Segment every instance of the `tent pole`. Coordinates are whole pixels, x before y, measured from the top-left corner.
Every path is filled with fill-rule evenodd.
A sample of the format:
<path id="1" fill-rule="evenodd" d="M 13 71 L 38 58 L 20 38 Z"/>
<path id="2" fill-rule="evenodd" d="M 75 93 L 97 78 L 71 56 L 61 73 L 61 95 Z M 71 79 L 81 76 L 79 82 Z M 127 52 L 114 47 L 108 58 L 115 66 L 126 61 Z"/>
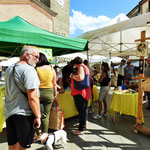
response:
<path id="1" fill-rule="evenodd" d="M 88 47 L 87 54 L 87 59 L 90 64 L 89 59 L 89 47 L 87 46 Z M 89 42 L 88 41 L 88 43 L 89 43 Z"/>
<path id="2" fill-rule="evenodd" d="M 120 31 L 120 52 L 122 52 L 122 31 Z"/>
<path id="3" fill-rule="evenodd" d="M 87 50 L 87 59 L 89 63 L 89 54 Z"/>
<path id="4" fill-rule="evenodd" d="M 57 56 L 55 56 L 55 66 L 57 62 Z"/>

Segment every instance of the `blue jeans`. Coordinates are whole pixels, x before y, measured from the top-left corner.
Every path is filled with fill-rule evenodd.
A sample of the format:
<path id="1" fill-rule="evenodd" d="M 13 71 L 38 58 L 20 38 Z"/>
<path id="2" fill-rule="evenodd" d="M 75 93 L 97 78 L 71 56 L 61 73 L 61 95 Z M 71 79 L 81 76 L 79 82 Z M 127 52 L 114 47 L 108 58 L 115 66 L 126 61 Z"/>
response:
<path id="1" fill-rule="evenodd" d="M 75 104 L 79 114 L 79 126 L 78 130 L 81 131 L 83 131 L 84 127 L 86 124 L 86 123 L 88 116 L 88 101 L 81 96 L 83 95 L 77 95 L 73 96 L 74 98 Z"/>

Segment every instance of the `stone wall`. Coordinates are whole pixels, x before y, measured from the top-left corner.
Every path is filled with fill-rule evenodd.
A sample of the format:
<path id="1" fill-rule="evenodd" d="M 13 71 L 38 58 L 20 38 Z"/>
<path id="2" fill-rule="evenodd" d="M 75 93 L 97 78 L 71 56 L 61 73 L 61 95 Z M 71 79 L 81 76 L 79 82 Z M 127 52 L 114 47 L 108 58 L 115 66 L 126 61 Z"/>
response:
<path id="1" fill-rule="evenodd" d="M 0 3 L 0 11 L 1 9 L 0 17 L 0 21 L 6 21 L 16 16 L 20 16 L 21 17 L 25 20 L 38 27 L 46 30 L 52 32 L 54 32 L 54 17 L 41 8 L 35 4 L 31 2 L 29 3 L 1 3 L 1 0 Z"/>
<path id="2" fill-rule="evenodd" d="M 57 0 L 51 0 L 50 4 L 50 8 L 57 13 L 56 17 L 54 19 L 55 24 L 54 27 L 55 27 L 54 30 L 55 33 L 61 35 L 65 36 L 69 36 L 69 25 L 70 9 L 70 0 L 64 0 L 64 4 L 63 6 L 58 4 Z"/>

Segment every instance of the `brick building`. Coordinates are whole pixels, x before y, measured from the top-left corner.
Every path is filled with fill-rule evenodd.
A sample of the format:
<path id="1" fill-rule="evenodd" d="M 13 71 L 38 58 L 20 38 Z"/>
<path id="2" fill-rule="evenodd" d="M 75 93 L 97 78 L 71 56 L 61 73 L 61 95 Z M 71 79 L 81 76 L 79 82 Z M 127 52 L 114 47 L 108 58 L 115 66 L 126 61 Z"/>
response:
<path id="1" fill-rule="evenodd" d="M 69 26 L 70 6 L 70 0 L 0 0 L 0 21 L 6 21 L 14 17 L 15 16 L 19 16 L 34 25 L 41 28 L 53 33 L 65 36 L 69 36 Z"/>

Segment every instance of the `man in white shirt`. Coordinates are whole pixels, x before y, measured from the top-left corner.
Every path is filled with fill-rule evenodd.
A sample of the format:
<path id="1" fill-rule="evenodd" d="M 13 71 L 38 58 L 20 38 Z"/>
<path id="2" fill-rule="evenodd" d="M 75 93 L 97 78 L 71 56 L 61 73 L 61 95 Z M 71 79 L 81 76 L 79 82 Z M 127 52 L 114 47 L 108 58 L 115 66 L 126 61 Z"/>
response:
<path id="1" fill-rule="evenodd" d="M 117 86 L 125 85 L 124 84 L 124 66 L 123 68 L 124 64 L 125 66 L 126 60 L 122 59 L 120 64 L 118 68 L 118 75 Z"/>

